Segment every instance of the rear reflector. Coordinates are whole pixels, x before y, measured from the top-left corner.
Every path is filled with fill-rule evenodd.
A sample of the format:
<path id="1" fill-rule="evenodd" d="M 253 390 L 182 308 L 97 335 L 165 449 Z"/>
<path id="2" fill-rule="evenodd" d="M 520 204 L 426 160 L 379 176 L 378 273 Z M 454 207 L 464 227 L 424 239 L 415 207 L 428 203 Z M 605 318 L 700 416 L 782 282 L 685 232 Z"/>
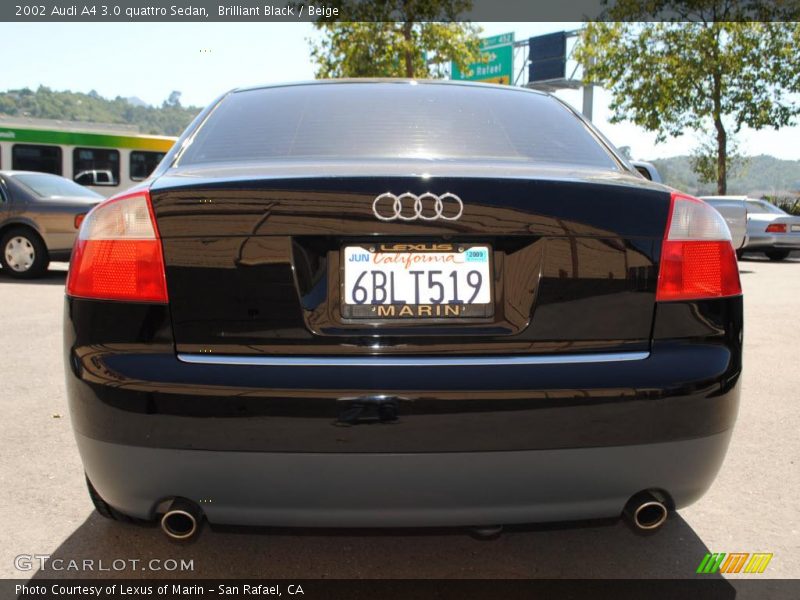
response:
<path id="1" fill-rule="evenodd" d="M 787 229 L 786 224 L 771 224 L 767 226 L 766 231 L 768 233 L 786 233 Z"/>
<path id="2" fill-rule="evenodd" d="M 92 210 L 83 221 L 72 255 L 67 282 L 67 294 L 76 297 L 99 299 L 167 303 L 167 294 L 162 250 L 150 204 L 149 195 L 146 191 L 108 199 Z"/>
<path id="3" fill-rule="evenodd" d="M 714 208 L 698 199 L 673 192 L 671 203 L 671 213 L 662 247 L 656 298 L 658 302 L 668 301 L 713 298 L 741 295 L 741 290 L 737 261 L 731 242 L 730 232 L 722 216 Z"/>
<path id="4" fill-rule="evenodd" d="M 80 229 L 80 227 L 86 215 L 87 214 L 79 214 L 74 217 L 74 225 L 75 229 Z"/>

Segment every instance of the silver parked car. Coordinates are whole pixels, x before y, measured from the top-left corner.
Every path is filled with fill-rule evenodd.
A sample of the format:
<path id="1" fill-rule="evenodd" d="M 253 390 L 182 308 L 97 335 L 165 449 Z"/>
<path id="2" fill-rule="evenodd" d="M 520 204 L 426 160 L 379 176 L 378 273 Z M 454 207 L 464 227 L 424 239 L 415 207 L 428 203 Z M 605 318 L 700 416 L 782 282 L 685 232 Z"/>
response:
<path id="1" fill-rule="evenodd" d="M 102 201 L 104 197 L 80 185 L 62 177 L 45 173 L 21 171 L 0 171 L 0 263 L 5 274 L 18 278 L 33 278 L 43 274 L 51 260 L 68 260 L 82 219 L 95 205 Z"/>
<path id="2" fill-rule="evenodd" d="M 747 231 L 747 222 L 748 212 L 746 198 L 745 196 L 702 196 L 701 199 L 712 206 L 722 215 L 726 222 L 731 233 L 732 243 L 737 252 L 737 256 L 741 257 L 743 250 L 747 243 L 748 238 Z"/>
<path id="3" fill-rule="evenodd" d="M 800 217 L 791 215 L 766 200 L 747 199 L 748 217 L 747 225 L 748 235 L 748 241 L 745 248 L 745 252 L 763 252 L 771 260 L 778 261 L 787 258 L 792 250 L 800 250 Z"/>

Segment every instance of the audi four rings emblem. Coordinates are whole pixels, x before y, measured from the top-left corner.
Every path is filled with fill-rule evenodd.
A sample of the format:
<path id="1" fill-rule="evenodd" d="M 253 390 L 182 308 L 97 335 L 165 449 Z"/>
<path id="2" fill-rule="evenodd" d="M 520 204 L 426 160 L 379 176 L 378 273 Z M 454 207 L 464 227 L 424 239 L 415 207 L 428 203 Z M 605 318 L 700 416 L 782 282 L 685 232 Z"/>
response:
<path id="1" fill-rule="evenodd" d="M 462 200 L 456 195 L 449 192 L 439 195 L 428 192 L 419 195 L 408 192 L 398 195 L 387 192 L 376 197 L 372 206 L 373 212 L 380 221 L 391 221 L 395 220 L 410 221 L 419 219 L 424 221 L 443 220 L 455 221 L 461 217 L 464 209 Z"/>

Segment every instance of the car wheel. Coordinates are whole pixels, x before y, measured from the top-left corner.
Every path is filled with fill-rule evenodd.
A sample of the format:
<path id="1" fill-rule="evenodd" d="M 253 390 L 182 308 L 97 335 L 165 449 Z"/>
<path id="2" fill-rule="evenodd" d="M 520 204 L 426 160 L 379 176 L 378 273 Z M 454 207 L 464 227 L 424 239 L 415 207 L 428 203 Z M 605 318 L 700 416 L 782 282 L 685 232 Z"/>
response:
<path id="1" fill-rule="evenodd" d="M 25 227 L 19 227 L 10 230 L 3 235 L 0 241 L 0 262 L 5 272 L 12 277 L 24 279 L 39 277 L 45 272 L 49 263 L 49 258 L 47 250 L 39 235 L 29 228 Z"/>
<path id="2" fill-rule="evenodd" d="M 789 250 L 768 250 L 770 251 L 765 251 L 765 255 L 772 261 L 780 261 L 785 259 L 789 256 L 790 252 Z"/>

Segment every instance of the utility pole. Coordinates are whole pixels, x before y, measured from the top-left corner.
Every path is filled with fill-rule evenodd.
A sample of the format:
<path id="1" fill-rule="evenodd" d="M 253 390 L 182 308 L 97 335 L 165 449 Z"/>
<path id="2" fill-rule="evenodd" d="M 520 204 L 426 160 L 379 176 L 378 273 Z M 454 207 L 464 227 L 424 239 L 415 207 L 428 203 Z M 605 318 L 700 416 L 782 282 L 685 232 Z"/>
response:
<path id="1" fill-rule="evenodd" d="M 588 59 L 588 64 L 584 65 L 584 73 L 583 77 L 584 81 L 583 88 L 583 103 L 582 112 L 585 118 L 591 122 L 593 117 L 593 99 L 594 85 L 585 82 L 585 72 L 587 68 L 593 66 L 595 62 L 594 55 Z M 595 42 L 593 38 L 590 42 L 591 43 Z"/>
<path id="2" fill-rule="evenodd" d="M 584 84 L 583 89 L 583 103 L 582 112 L 585 118 L 591 122 L 593 114 L 593 97 L 594 85 L 590 84 Z"/>

